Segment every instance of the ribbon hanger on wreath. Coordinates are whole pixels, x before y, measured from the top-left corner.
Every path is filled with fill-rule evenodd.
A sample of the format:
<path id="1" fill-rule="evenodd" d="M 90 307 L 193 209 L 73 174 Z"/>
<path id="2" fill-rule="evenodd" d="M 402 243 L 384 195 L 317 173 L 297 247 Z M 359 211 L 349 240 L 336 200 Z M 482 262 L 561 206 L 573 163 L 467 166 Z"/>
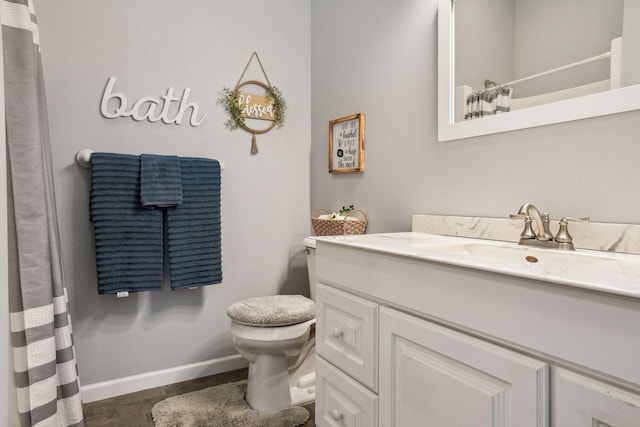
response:
<path id="1" fill-rule="evenodd" d="M 218 103 L 223 105 L 230 118 L 225 123 L 225 127 L 232 131 L 239 127 L 252 134 L 251 156 L 258 153 L 256 135 L 266 133 L 275 127 L 282 128 L 285 122 L 285 116 L 287 105 L 280 90 L 271 84 L 257 53 L 253 52 L 242 73 L 234 89 L 224 88 L 222 97 L 218 99 Z M 243 80 L 249 66 L 255 57 L 267 83 L 257 80 Z M 245 91 L 252 86 L 264 92 L 261 94 L 252 94 Z M 261 121 L 271 122 L 264 126 L 258 126 Z"/>

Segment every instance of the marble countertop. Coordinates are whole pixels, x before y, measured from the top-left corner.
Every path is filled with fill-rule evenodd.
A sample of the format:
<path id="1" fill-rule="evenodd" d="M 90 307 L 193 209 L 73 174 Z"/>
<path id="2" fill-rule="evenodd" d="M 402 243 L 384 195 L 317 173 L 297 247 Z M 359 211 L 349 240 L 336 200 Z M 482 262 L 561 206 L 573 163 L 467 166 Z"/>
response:
<path id="1" fill-rule="evenodd" d="M 572 287 L 635 298 L 640 298 L 640 255 L 605 252 L 589 250 L 563 251 L 522 246 L 515 243 L 463 237 L 456 237 L 416 232 L 391 233 L 316 237 L 318 243 L 327 243 L 439 263 L 548 282 Z M 525 257 L 534 255 L 538 262 L 527 261 Z"/>

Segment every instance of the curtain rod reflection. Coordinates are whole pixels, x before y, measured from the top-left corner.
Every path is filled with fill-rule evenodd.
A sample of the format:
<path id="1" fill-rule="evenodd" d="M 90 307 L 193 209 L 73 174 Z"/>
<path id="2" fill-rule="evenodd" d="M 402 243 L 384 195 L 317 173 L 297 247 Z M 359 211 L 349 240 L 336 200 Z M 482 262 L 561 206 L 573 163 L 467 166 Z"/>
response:
<path id="1" fill-rule="evenodd" d="M 506 83 L 498 84 L 495 82 L 487 79 L 484 83 L 487 91 L 497 90 L 499 87 L 510 86 L 530 80 L 548 75 L 569 69 L 589 63 L 610 58 L 611 56 L 611 51 L 605 53 L 566 65 L 529 76 L 514 80 Z"/>

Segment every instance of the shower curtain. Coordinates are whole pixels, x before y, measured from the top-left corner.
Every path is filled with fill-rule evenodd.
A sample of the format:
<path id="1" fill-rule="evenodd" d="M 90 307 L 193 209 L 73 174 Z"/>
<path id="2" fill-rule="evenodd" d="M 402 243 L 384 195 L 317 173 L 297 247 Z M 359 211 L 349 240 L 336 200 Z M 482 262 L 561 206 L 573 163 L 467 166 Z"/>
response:
<path id="1" fill-rule="evenodd" d="M 19 416 L 21 426 L 83 426 L 82 406 L 61 256 L 57 223 L 47 117 L 38 32 L 32 0 L 0 0 L 0 14 L 2 26 L 7 148 L 9 243 L 9 298 L 10 326 Z"/>

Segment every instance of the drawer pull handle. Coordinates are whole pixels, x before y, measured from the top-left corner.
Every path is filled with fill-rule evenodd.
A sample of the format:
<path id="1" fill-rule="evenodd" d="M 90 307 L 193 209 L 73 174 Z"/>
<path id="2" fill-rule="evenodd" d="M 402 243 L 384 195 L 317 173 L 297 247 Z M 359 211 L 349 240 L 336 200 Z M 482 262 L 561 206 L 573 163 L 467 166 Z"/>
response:
<path id="1" fill-rule="evenodd" d="M 335 327 L 332 331 L 332 336 L 336 339 L 338 339 L 342 337 L 343 335 L 343 331 L 341 328 Z"/>
<path id="2" fill-rule="evenodd" d="M 343 414 L 341 410 L 335 409 L 334 409 L 329 412 L 334 420 L 337 421 L 341 420 L 343 418 Z"/>

